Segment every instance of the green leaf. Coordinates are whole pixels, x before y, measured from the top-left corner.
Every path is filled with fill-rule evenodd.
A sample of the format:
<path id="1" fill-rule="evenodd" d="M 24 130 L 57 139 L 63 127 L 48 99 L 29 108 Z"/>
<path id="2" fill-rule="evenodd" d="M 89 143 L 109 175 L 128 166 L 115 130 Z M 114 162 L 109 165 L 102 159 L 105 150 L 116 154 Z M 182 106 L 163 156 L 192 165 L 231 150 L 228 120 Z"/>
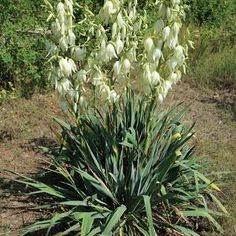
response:
<path id="1" fill-rule="evenodd" d="M 127 208 L 125 207 L 127 206 L 121 205 L 120 207 L 116 208 L 115 212 L 113 213 L 112 214 L 110 218 L 106 224 L 103 231 L 102 230 L 102 234 L 105 236 L 106 235 L 111 235 L 113 228 L 118 224 L 120 220 Z"/>
<path id="2" fill-rule="evenodd" d="M 87 236 L 87 234 L 91 231 L 94 219 L 93 218 L 91 214 L 86 214 L 83 218 L 81 230 L 81 236 Z"/>
<path id="3" fill-rule="evenodd" d="M 185 217 L 203 217 L 208 219 L 216 228 L 219 232 L 222 232 L 223 231 L 222 228 L 216 220 L 210 215 L 206 209 L 197 208 L 194 210 L 181 211 L 181 214 Z"/>
<path id="4" fill-rule="evenodd" d="M 155 231 L 153 220 L 152 212 L 151 208 L 150 197 L 148 196 L 143 196 L 144 198 L 145 207 L 146 211 L 147 219 L 148 219 L 149 231 L 150 236 L 155 236 L 157 235 Z"/>
<path id="5" fill-rule="evenodd" d="M 177 226 L 173 226 L 184 234 L 184 236 L 201 236 L 190 229 L 185 227 L 176 225 Z"/>

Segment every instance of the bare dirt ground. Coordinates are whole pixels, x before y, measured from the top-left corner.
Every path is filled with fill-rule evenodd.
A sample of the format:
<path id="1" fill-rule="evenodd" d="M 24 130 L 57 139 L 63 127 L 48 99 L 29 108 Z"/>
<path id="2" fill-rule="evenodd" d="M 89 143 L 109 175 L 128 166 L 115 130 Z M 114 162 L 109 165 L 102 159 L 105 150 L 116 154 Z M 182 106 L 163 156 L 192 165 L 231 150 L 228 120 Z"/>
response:
<path id="1" fill-rule="evenodd" d="M 22 227 L 42 216 L 39 212 L 34 211 L 32 208 L 37 204 L 21 194 L 26 190 L 23 187 L 10 180 L 17 177 L 5 170 L 9 170 L 28 175 L 32 175 L 39 172 L 44 165 L 43 162 L 47 157 L 38 150 L 37 146 L 50 146 L 54 144 L 54 139 L 50 128 L 53 124 L 52 117 L 62 116 L 55 95 L 34 95 L 31 100 L 20 99 L 5 103 L 0 105 L 0 235 L 20 236 Z M 236 236 L 236 177 L 235 173 L 236 167 L 236 98 L 235 91 L 219 91 L 217 92 L 200 90 L 187 84 L 182 84 L 175 88 L 164 103 L 164 106 L 180 102 L 184 102 L 182 106 L 192 103 L 191 107 L 185 118 L 185 122 L 191 123 L 197 121 L 195 129 L 199 148 L 199 155 L 205 158 L 206 162 L 210 162 L 210 172 L 219 181 L 224 193 L 220 196 L 231 214 L 232 218 L 221 220 L 227 236 Z M 220 235 L 216 233 L 213 235 Z"/>

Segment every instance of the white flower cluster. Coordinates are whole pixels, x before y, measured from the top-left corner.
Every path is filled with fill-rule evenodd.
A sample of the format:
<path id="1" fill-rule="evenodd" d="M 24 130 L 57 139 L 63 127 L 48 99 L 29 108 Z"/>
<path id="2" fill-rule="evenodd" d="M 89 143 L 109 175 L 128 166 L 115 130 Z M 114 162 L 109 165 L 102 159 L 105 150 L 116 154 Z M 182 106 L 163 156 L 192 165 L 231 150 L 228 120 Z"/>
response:
<path id="1" fill-rule="evenodd" d="M 95 98 L 100 98 L 112 103 L 118 101 L 120 94 L 116 91 L 122 91 L 122 88 L 131 83 L 133 77 L 132 72 L 138 72 L 138 79 L 143 82 L 143 87 L 157 96 L 160 101 L 164 99 L 168 92 L 175 83 L 181 79 L 181 70 L 184 69 L 187 50 L 187 46 L 180 45 L 179 36 L 184 16 L 183 4 L 181 0 L 158 0 L 154 3 L 147 1 L 147 9 L 153 9 L 152 14 L 157 16 L 154 23 L 148 16 L 149 12 L 138 7 L 138 0 L 106 0 L 98 15 L 93 14 L 89 9 L 84 11 L 84 19 L 79 22 L 74 22 L 74 7 L 83 8 L 72 0 L 66 0 L 58 3 L 51 29 L 52 29 L 54 43 L 49 46 L 49 53 L 52 58 L 53 70 L 51 78 L 57 89 L 62 96 L 70 95 L 75 103 L 83 101 L 86 90 L 93 89 Z M 86 40 L 78 39 L 73 31 L 77 24 L 84 27 L 85 36 Z"/>

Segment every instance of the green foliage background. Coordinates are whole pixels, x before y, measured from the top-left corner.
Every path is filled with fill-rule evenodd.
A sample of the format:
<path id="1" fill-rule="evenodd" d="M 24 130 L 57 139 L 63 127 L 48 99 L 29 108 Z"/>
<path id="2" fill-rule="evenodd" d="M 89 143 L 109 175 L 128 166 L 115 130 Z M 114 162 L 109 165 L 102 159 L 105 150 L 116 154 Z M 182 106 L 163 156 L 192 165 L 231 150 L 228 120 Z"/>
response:
<path id="1" fill-rule="evenodd" d="M 2 0 L 0 3 L 0 14 L 0 88 L 8 90 L 10 89 L 9 82 L 11 82 L 20 94 L 27 97 L 33 93 L 36 89 L 41 91 L 47 88 L 47 75 L 45 63 L 45 59 L 46 53 L 45 48 L 43 28 L 46 24 L 47 13 L 41 6 L 42 2 L 37 0 L 28 0 L 20 1 L 14 0 L 10 1 L 6 0 Z"/>

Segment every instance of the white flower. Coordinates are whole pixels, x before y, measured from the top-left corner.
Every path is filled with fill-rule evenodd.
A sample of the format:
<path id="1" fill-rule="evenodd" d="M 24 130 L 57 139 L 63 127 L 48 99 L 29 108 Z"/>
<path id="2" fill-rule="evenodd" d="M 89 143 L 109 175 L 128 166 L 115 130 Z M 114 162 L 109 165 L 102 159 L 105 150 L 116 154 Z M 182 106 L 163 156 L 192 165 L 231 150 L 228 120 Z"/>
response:
<path id="1" fill-rule="evenodd" d="M 180 70 L 177 70 L 176 73 L 178 77 L 177 76 L 177 80 L 178 82 L 181 78 L 182 76 L 182 74 Z"/>
<path id="2" fill-rule="evenodd" d="M 109 100 L 113 103 L 117 102 L 119 98 L 119 97 L 115 91 L 113 90 L 110 91 L 110 96 Z"/>
<path id="3" fill-rule="evenodd" d="M 164 26 L 164 22 L 163 19 L 160 19 L 156 21 L 154 25 L 154 29 L 156 32 L 157 33 L 161 32 L 163 29 L 165 25 Z"/>
<path id="4" fill-rule="evenodd" d="M 117 17 L 117 23 L 120 28 L 122 28 L 123 27 L 125 23 L 123 19 L 122 14 L 120 11 Z"/>
<path id="5" fill-rule="evenodd" d="M 159 48 L 155 48 L 153 51 L 153 55 L 152 56 L 154 62 L 155 60 L 155 62 L 160 60 L 161 56 L 162 56 L 162 52 Z"/>
<path id="6" fill-rule="evenodd" d="M 125 74 L 126 72 L 126 74 L 130 72 L 131 66 L 131 64 L 129 60 L 127 59 L 126 58 L 123 62 L 123 68 L 122 68 L 124 72 Z"/>
<path id="7" fill-rule="evenodd" d="M 173 71 L 176 67 L 178 65 L 178 61 L 175 57 L 171 57 L 167 62 L 168 68 L 169 66 L 170 71 Z"/>
<path id="8" fill-rule="evenodd" d="M 84 96 L 80 96 L 79 101 L 80 106 L 83 106 L 85 104 L 85 100 L 86 101 Z"/>
<path id="9" fill-rule="evenodd" d="M 78 71 L 77 74 L 77 79 L 80 81 L 86 82 L 87 77 L 86 76 L 86 71 L 82 69 L 83 70 Z"/>
<path id="10" fill-rule="evenodd" d="M 78 60 L 83 61 L 84 60 L 86 56 L 86 52 L 84 48 L 78 47 L 77 47 L 74 52 L 74 58 L 76 61 L 80 61 Z"/>
<path id="11" fill-rule="evenodd" d="M 56 19 L 55 22 L 53 22 L 51 26 L 52 32 L 55 36 L 58 36 L 60 33 L 61 27 L 58 19 Z"/>
<path id="12" fill-rule="evenodd" d="M 159 82 L 160 84 L 160 76 L 158 72 L 157 71 L 153 71 L 155 72 L 152 72 L 152 77 L 151 84 L 154 86 L 158 84 Z"/>
<path id="13" fill-rule="evenodd" d="M 76 37 L 72 30 L 69 30 L 68 35 L 68 39 L 70 40 L 68 40 L 70 45 L 72 46 L 76 44 L 75 43 Z"/>
<path id="14" fill-rule="evenodd" d="M 148 52 L 149 52 L 153 49 L 154 45 L 153 41 L 150 37 L 146 39 L 144 43 L 145 48 L 147 51 Z"/>
<path id="15" fill-rule="evenodd" d="M 114 12 L 113 3 L 112 2 L 108 0 L 109 1 L 106 1 L 103 8 L 105 17 L 109 16 L 110 17 Z"/>
<path id="16" fill-rule="evenodd" d="M 68 9 L 70 14 L 72 15 L 73 13 L 73 7 L 72 2 L 68 1 L 70 0 L 65 0 L 65 5 L 67 9 Z"/>
<path id="17" fill-rule="evenodd" d="M 177 36 L 172 35 L 172 33 L 171 33 L 168 38 L 167 41 L 167 46 L 171 49 L 175 48 L 178 43 L 178 39 Z"/>
<path id="18" fill-rule="evenodd" d="M 166 26 L 163 30 L 163 37 L 164 41 L 168 39 L 167 38 L 169 37 L 171 31 L 169 26 Z"/>
<path id="19" fill-rule="evenodd" d="M 164 81 L 164 82 L 163 86 L 164 90 L 168 91 L 169 90 L 172 88 L 172 83 L 168 80 Z"/>
<path id="20" fill-rule="evenodd" d="M 114 75 L 117 76 L 119 75 L 121 68 L 120 61 L 116 61 L 113 65 L 113 67 Z"/>
<path id="21" fill-rule="evenodd" d="M 61 58 L 59 62 L 59 64 L 62 74 L 66 77 L 68 77 L 72 75 L 73 74 L 71 73 L 76 71 L 76 66 L 73 60 L 71 59 L 65 58 Z"/>
<path id="22" fill-rule="evenodd" d="M 146 63 L 143 75 L 145 81 L 148 81 L 151 85 L 152 81 L 152 74 L 150 70 L 150 66 L 147 64 Z"/>
<path id="23" fill-rule="evenodd" d="M 174 55 L 175 56 L 177 60 L 179 65 L 182 65 L 183 64 L 185 60 L 184 49 L 181 45 L 179 45 L 175 48 Z"/>
<path id="24" fill-rule="evenodd" d="M 174 55 L 177 57 L 179 57 L 183 55 L 184 54 L 183 51 L 183 47 L 180 45 L 179 45 L 175 48 Z"/>
<path id="25" fill-rule="evenodd" d="M 119 39 L 119 38 L 118 36 L 116 43 L 116 48 L 117 54 L 120 54 L 122 51 L 124 47 L 124 45 L 123 41 Z"/>
<path id="26" fill-rule="evenodd" d="M 62 87 L 65 92 L 68 92 L 69 91 L 71 87 L 71 82 L 67 79 L 65 78 L 60 82 Z"/>
<path id="27" fill-rule="evenodd" d="M 176 36 L 178 35 L 180 30 L 181 26 L 179 23 L 175 22 L 174 23 L 172 27 L 173 34 Z"/>
<path id="28" fill-rule="evenodd" d="M 174 72 L 173 72 L 169 75 L 168 79 L 170 82 L 175 83 L 178 81 L 178 74 Z"/>
<path id="29" fill-rule="evenodd" d="M 111 43 L 109 43 L 106 48 L 106 53 L 105 51 L 106 56 L 105 54 L 106 57 L 109 61 L 114 58 L 118 58 L 117 57 L 114 47 Z"/>
<path id="30" fill-rule="evenodd" d="M 68 49 L 68 43 L 66 38 L 64 37 L 62 37 L 59 41 L 59 46 L 63 52 L 67 51 Z"/>
<path id="31" fill-rule="evenodd" d="M 65 14 L 65 10 L 64 5 L 62 2 L 59 2 L 57 6 L 57 11 L 59 15 L 64 15 Z"/>

